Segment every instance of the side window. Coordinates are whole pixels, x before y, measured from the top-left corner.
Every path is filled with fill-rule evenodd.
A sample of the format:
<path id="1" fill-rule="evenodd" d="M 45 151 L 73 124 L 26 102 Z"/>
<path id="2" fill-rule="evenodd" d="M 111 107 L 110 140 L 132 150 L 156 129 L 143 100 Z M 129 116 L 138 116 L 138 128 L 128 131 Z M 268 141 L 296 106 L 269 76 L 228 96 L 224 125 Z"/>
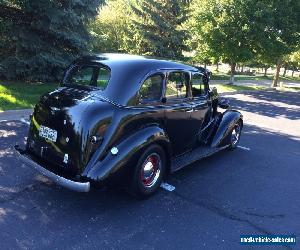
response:
<path id="1" fill-rule="evenodd" d="M 161 99 L 162 95 L 162 89 L 164 77 L 164 75 L 160 74 L 156 74 L 147 78 L 142 85 L 140 91 L 139 90 L 140 96 L 141 103 L 142 102 L 153 101 L 157 101 Z"/>
<path id="2" fill-rule="evenodd" d="M 200 96 L 204 94 L 203 85 L 203 76 L 200 74 L 196 73 L 192 75 L 192 93 L 193 97 L 195 97 Z"/>
<path id="3" fill-rule="evenodd" d="M 184 72 L 171 72 L 168 77 L 167 85 L 166 90 L 166 96 L 167 100 L 178 99 L 186 98 L 187 96 L 187 89 L 189 78 L 189 74 Z"/>

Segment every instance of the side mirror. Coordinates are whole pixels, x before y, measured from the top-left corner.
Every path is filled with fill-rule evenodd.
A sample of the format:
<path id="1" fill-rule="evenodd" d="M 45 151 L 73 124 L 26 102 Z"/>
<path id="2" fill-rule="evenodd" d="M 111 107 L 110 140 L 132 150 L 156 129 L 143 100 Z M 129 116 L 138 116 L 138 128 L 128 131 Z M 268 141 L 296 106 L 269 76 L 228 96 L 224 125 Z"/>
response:
<path id="1" fill-rule="evenodd" d="M 167 99 L 166 97 L 163 97 L 161 100 L 162 103 L 166 103 Z"/>
<path id="2" fill-rule="evenodd" d="M 228 109 L 230 107 L 230 103 L 228 99 L 221 98 L 223 99 L 219 99 L 218 106 L 223 109 Z"/>

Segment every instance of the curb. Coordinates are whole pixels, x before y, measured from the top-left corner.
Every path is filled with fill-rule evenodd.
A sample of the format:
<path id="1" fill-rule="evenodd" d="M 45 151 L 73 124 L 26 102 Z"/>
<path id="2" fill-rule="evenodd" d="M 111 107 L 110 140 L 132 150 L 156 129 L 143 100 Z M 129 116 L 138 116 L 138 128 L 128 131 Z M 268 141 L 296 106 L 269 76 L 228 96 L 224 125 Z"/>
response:
<path id="1" fill-rule="evenodd" d="M 31 113 L 32 115 L 33 110 L 31 109 L 25 109 L 21 110 L 11 110 L 0 112 L 0 122 L 3 121 L 8 121 L 19 120 L 23 118 L 27 119 L 28 118 Z"/>

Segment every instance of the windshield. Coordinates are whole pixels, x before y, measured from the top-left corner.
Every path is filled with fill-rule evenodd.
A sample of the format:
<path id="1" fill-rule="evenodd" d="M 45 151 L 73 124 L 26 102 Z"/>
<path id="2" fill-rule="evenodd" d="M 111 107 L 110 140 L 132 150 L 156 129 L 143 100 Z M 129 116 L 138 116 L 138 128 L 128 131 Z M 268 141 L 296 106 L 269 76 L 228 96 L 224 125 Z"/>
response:
<path id="1" fill-rule="evenodd" d="M 109 82 L 110 76 L 110 69 L 104 66 L 100 65 L 78 65 L 76 66 L 71 68 L 67 73 L 64 82 L 64 84 L 72 84 L 81 85 L 85 86 L 96 87 L 102 90 L 106 89 L 107 86 Z"/>

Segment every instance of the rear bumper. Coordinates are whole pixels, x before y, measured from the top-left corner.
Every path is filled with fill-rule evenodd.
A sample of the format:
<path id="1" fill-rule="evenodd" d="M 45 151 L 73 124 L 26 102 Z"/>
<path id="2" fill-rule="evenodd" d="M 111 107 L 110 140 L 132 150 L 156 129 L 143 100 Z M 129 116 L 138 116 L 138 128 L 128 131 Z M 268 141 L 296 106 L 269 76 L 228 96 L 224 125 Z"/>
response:
<path id="1" fill-rule="evenodd" d="M 89 192 L 90 190 L 90 182 L 79 182 L 71 180 L 56 174 L 46 169 L 31 159 L 29 155 L 27 154 L 26 150 L 21 149 L 17 144 L 14 148 L 17 153 L 19 157 L 26 165 L 30 166 L 35 169 L 48 178 L 59 185 L 74 191 L 81 192 Z"/>

